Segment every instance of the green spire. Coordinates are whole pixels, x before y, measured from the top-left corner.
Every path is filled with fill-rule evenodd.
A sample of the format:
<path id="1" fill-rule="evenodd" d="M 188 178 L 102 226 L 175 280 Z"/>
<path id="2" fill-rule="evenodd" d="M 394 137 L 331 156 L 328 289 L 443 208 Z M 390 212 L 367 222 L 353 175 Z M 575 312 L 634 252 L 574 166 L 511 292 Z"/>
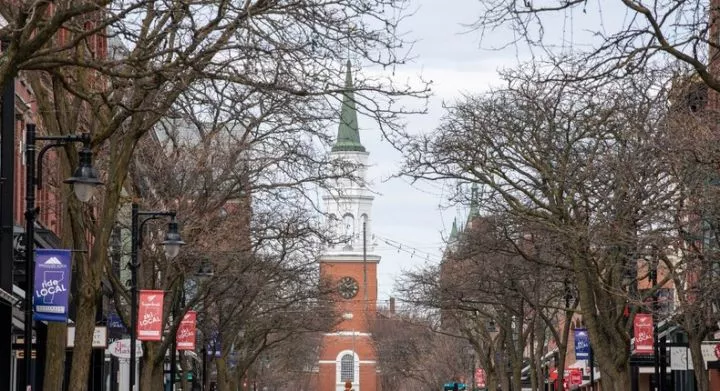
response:
<path id="1" fill-rule="evenodd" d="M 479 215 L 478 194 L 477 196 L 478 191 L 478 187 L 477 184 L 473 183 L 471 187 L 471 194 L 470 205 L 469 218 L 471 219 L 478 216 Z"/>
<path id="2" fill-rule="evenodd" d="M 456 219 L 454 219 L 453 222 L 449 238 L 450 241 L 453 241 L 457 239 L 458 234 L 457 223 Z"/>
<path id="3" fill-rule="evenodd" d="M 352 151 L 365 152 L 365 148 L 360 141 L 356 107 L 353 92 L 353 82 L 351 72 L 351 63 L 348 59 L 346 73 L 345 88 L 341 110 L 340 123 L 338 129 L 338 133 L 336 142 L 332 149 L 333 152 L 340 151 Z"/>

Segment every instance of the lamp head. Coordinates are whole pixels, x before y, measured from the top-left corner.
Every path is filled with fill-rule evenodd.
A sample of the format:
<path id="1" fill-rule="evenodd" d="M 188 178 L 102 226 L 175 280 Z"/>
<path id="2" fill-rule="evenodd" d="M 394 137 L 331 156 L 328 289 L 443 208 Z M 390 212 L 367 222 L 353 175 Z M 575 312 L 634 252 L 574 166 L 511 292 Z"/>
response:
<path id="1" fill-rule="evenodd" d="M 174 215 L 172 219 L 168 224 L 168 229 L 166 233 L 165 239 L 162 243 L 163 247 L 164 246 L 166 257 L 170 259 L 174 258 L 179 254 L 180 248 L 185 243 L 181 238 L 178 228 L 178 224 Z"/>
<path id="2" fill-rule="evenodd" d="M 92 165 L 92 152 L 88 145 L 85 145 L 79 152 L 79 166 L 75 171 L 73 176 L 65 180 L 64 182 L 73 185 L 74 192 L 77 198 L 82 202 L 87 202 L 92 198 L 95 188 L 102 185 L 97 171 Z"/>

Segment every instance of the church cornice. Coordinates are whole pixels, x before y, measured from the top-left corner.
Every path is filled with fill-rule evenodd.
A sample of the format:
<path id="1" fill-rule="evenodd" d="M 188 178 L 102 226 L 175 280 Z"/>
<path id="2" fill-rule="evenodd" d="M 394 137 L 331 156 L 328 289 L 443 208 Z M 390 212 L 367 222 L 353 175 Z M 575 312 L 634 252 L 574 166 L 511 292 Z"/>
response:
<path id="1" fill-rule="evenodd" d="M 334 263 L 362 263 L 364 262 L 362 254 L 332 253 L 327 253 L 319 257 L 319 262 Z M 378 255 L 373 255 L 367 254 L 365 262 L 370 263 L 379 263 L 382 257 Z"/>
<path id="2" fill-rule="evenodd" d="M 374 200 L 374 196 L 358 195 L 324 195 L 323 198 L 325 200 L 339 200 L 341 199 L 346 200 L 350 199 L 351 200 L 355 199 L 371 201 Z"/>

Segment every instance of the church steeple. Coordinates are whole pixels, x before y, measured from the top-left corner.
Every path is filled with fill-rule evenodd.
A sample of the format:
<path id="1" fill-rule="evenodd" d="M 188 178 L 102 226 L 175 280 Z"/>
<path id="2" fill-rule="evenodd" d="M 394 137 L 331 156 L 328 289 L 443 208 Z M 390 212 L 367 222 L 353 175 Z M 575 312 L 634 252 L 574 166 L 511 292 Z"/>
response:
<path id="1" fill-rule="evenodd" d="M 365 148 L 360 141 L 356 106 L 353 91 L 353 83 L 351 71 L 351 64 L 349 59 L 347 63 L 345 86 L 345 90 L 343 93 L 343 99 L 337 137 L 335 144 L 332 149 L 333 152 L 346 151 L 365 152 Z"/>
<path id="2" fill-rule="evenodd" d="M 453 242 L 458 239 L 458 235 L 457 221 L 455 218 L 453 221 L 449 238 L 450 241 Z"/>

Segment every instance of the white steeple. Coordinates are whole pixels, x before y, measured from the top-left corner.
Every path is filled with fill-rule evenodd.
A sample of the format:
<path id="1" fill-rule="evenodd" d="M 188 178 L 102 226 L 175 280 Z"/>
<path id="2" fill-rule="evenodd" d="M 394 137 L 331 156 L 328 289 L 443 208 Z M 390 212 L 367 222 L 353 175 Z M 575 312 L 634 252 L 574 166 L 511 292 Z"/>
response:
<path id="1" fill-rule="evenodd" d="M 343 94 L 343 100 L 336 142 L 332 149 L 331 158 L 341 160 L 356 168 L 351 178 L 342 178 L 335 181 L 335 186 L 323 197 L 327 223 L 339 243 L 333 242 L 327 245 L 325 255 L 363 255 L 363 227 L 365 231 L 366 249 L 368 253 L 374 250 L 372 235 L 372 204 L 374 197 L 367 187 L 367 163 L 369 154 L 362 145 L 360 141 L 356 107 L 352 90 L 353 86 L 350 64 L 348 60 L 346 75 L 346 90 Z"/>

